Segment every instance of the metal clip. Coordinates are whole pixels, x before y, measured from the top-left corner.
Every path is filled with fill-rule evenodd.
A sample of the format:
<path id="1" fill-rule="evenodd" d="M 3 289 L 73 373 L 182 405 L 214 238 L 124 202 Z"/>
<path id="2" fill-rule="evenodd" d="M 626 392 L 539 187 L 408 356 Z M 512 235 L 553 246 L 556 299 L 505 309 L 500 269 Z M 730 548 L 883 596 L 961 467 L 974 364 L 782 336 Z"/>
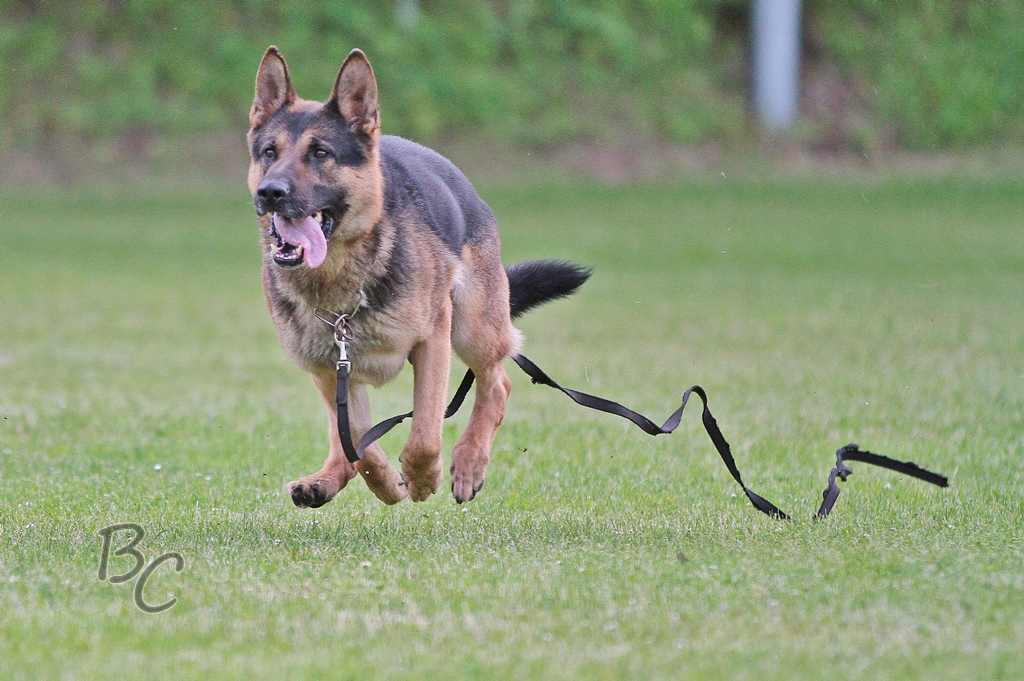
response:
<path id="1" fill-rule="evenodd" d="M 351 371 L 351 365 L 347 355 L 347 343 L 353 340 L 354 337 L 351 328 L 348 323 L 348 315 L 340 314 L 334 324 L 334 340 L 339 350 L 339 357 L 335 368 L 340 371 L 343 367 L 347 370 Z"/>
<path id="2" fill-rule="evenodd" d="M 313 310 L 317 318 L 333 328 L 333 335 L 334 341 L 339 350 L 339 357 L 335 367 L 339 371 L 343 368 L 349 371 L 351 370 L 351 363 L 347 355 L 347 343 L 354 341 L 354 333 L 349 323 L 350 318 L 356 312 L 338 314 L 330 313 L 334 318 L 329 318 L 316 309 Z"/>

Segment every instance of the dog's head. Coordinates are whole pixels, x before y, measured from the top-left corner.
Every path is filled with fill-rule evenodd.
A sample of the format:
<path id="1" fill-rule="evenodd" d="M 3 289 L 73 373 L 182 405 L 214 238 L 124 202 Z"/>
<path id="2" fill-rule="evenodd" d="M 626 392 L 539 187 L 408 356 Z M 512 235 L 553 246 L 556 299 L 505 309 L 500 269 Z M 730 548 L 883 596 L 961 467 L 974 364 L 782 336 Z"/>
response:
<path id="1" fill-rule="evenodd" d="M 379 164 L 378 143 L 380 123 L 376 81 L 370 64 L 362 52 L 354 49 L 341 67 L 330 99 L 323 103 L 299 99 L 293 88 L 285 61 L 276 47 L 268 48 L 258 70 L 254 100 L 250 114 L 251 128 L 248 135 L 251 159 L 247 182 L 269 238 L 264 242 L 278 267 L 319 267 L 327 257 L 331 240 L 351 241 L 368 232 L 379 219 L 382 211 L 382 180 Z"/>

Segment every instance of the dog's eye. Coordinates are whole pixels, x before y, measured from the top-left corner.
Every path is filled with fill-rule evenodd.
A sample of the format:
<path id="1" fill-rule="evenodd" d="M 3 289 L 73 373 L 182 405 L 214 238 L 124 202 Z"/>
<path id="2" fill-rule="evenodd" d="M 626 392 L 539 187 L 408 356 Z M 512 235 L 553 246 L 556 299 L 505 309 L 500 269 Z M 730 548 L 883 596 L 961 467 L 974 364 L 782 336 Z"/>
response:
<path id="1" fill-rule="evenodd" d="M 268 159 L 272 159 L 276 158 L 276 151 L 273 147 L 269 147 L 263 151 L 263 156 Z"/>
<path id="2" fill-rule="evenodd" d="M 317 159 L 324 159 L 328 157 L 329 153 L 326 149 L 319 148 L 314 151 L 313 156 Z"/>

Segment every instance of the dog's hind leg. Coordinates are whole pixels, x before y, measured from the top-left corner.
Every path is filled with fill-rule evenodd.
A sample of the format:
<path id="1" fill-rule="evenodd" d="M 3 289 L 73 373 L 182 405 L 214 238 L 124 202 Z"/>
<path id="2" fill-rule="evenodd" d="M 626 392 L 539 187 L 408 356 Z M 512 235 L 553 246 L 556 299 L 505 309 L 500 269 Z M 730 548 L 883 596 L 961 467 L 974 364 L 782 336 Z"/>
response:
<path id="1" fill-rule="evenodd" d="M 453 449 L 451 469 L 451 483 L 453 495 L 458 504 L 473 499 L 482 487 L 486 469 L 490 459 L 490 451 L 499 426 L 503 419 L 506 402 L 511 390 L 511 383 L 500 361 L 485 367 L 473 368 L 477 381 L 474 405 L 468 426 Z"/>
<path id="2" fill-rule="evenodd" d="M 452 342 L 457 354 L 474 371 L 477 381 L 474 405 L 468 426 L 453 449 L 451 469 L 452 494 L 459 504 L 473 499 L 482 487 L 485 471 L 490 459 L 490 451 L 499 426 L 503 420 L 506 403 L 511 390 L 511 383 L 502 365 L 502 359 L 516 351 L 520 341 L 520 334 L 512 325 L 509 314 L 509 288 L 505 272 L 500 263 L 496 242 L 476 248 L 466 247 L 463 254 L 466 278 L 453 294 L 454 307 Z"/>

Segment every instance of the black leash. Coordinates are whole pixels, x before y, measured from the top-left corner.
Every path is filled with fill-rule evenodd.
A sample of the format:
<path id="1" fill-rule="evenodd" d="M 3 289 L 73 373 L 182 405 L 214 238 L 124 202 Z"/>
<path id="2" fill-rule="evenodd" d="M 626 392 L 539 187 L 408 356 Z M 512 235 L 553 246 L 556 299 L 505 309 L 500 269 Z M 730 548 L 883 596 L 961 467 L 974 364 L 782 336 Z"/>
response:
<path id="1" fill-rule="evenodd" d="M 660 426 L 641 414 L 613 401 L 562 387 L 525 356 L 516 354 L 513 359 L 534 384 L 542 384 L 557 389 L 582 406 L 625 418 L 652 436 L 671 433 L 679 426 L 683 412 L 691 395 L 695 394 L 703 401 L 702 422 L 707 433 L 730 473 L 755 508 L 765 514 L 778 519 L 789 519 L 787 515 L 776 506 L 748 488 L 743 481 L 728 443 L 709 409 L 707 395 L 700 386 L 695 385 L 684 391 L 680 407 Z M 852 471 L 844 461 L 859 461 L 898 472 L 941 487 L 948 487 L 947 477 L 921 468 L 912 462 L 904 462 L 859 449 L 856 444 L 849 444 L 837 450 L 837 465 L 830 473 L 822 504 L 817 513 L 819 519 L 825 518 L 833 508 L 840 493 L 836 477 L 845 482 Z M 344 333 L 339 341 L 338 326 L 345 327 L 345 323 L 335 321 L 336 339 L 341 353 L 337 368 L 337 391 L 338 427 L 343 449 L 349 461 L 353 463 L 361 459 L 365 449 L 397 425 L 412 416 L 412 411 L 383 420 L 365 433 L 356 448 L 352 440 L 347 407 L 350 366 L 344 347 Z M 474 373 L 468 370 L 445 412 L 446 419 L 455 414 L 463 403 L 474 381 Z"/>
<path id="2" fill-rule="evenodd" d="M 845 463 L 846 460 L 853 461 L 859 461 L 898 472 L 913 477 L 917 478 L 943 488 L 948 487 L 948 477 L 924 469 L 911 462 L 903 462 L 870 452 L 860 450 L 857 444 L 851 443 L 837 450 L 836 455 L 837 461 L 836 466 L 830 473 L 827 486 L 822 495 L 823 501 L 817 513 L 819 519 L 826 517 L 832 509 L 841 492 L 836 480 L 837 475 L 844 483 L 852 471 Z"/>
<path id="3" fill-rule="evenodd" d="M 351 434 L 347 405 L 350 366 L 338 367 L 336 400 L 338 413 L 337 422 L 343 450 L 348 460 L 353 463 L 362 459 L 365 449 L 396 426 L 413 415 L 412 411 L 394 416 L 378 423 L 368 430 L 359 441 L 358 447 L 354 445 Z M 450 418 L 460 409 L 475 379 L 473 372 L 469 369 L 444 414 L 445 419 Z"/>
<path id="4" fill-rule="evenodd" d="M 731 447 L 725 439 L 708 407 L 706 394 L 700 386 L 695 385 L 685 391 L 680 407 L 659 427 L 648 418 L 613 401 L 562 387 L 548 376 L 531 361 L 522 355 L 517 355 L 512 358 L 520 368 L 530 377 L 533 383 L 547 385 L 560 391 L 582 406 L 622 417 L 630 421 L 652 436 L 671 433 L 677 428 L 681 421 L 682 414 L 691 395 L 696 393 L 703 403 L 702 420 L 704 427 L 722 459 L 732 476 L 742 489 L 755 508 L 770 516 L 781 519 L 788 519 L 787 515 L 770 502 L 755 493 L 744 484 L 731 452 Z"/>

